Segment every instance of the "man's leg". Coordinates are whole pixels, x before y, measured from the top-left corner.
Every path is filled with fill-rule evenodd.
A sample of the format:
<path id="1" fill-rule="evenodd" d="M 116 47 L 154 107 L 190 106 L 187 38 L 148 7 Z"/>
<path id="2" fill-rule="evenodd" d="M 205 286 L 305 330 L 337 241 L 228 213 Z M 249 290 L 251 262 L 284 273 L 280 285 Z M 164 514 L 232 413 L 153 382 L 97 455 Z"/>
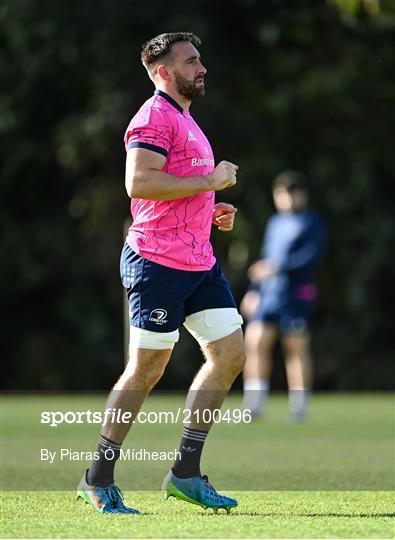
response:
<path id="1" fill-rule="evenodd" d="M 309 333 L 305 332 L 289 332 L 284 335 L 282 341 L 285 358 L 285 363 L 289 392 L 289 411 L 291 420 L 299 420 L 305 415 L 307 403 L 312 382 L 312 365 L 310 349 L 310 338 Z"/>
<path id="2" fill-rule="evenodd" d="M 99 439 L 97 453 L 98 459 L 94 460 L 81 481 L 77 489 L 78 496 L 95 506 L 99 512 L 117 512 L 122 513 L 129 510 L 122 504 L 122 494 L 114 484 L 114 468 L 121 451 L 121 445 L 138 413 L 148 393 L 160 378 L 169 360 L 173 348 L 179 337 L 178 329 L 184 319 L 184 305 L 180 294 L 185 276 L 190 279 L 188 274 L 159 265 L 145 259 L 132 250 L 126 242 L 121 254 L 120 269 L 122 282 L 128 293 L 130 331 L 129 360 L 125 369 L 109 396 L 106 405 L 105 419 Z M 122 417 L 122 423 L 113 422 L 112 411 L 116 413 L 116 418 Z M 125 413 L 129 415 L 126 423 L 124 419 Z M 171 318 L 166 316 L 171 312 Z"/>
<path id="3" fill-rule="evenodd" d="M 204 443 L 213 421 L 214 411 L 221 408 L 224 399 L 237 375 L 241 372 L 245 358 L 242 332 L 240 327 L 242 320 L 234 307 L 224 309 L 214 309 L 196 313 L 187 318 L 185 325 L 190 332 L 200 344 L 205 357 L 205 362 L 197 374 L 189 390 L 185 407 L 190 413 L 189 422 L 184 426 L 179 451 L 181 456 L 174 464 L 173 468 L 164 479 L 163 486 L 168 496 L 172 496 L 205 507 L 211 507 L 216 511 L 220 508 L 224 508 L 229 512 L 231 508 L 237 506 L 237 500 L 218 494 L 208 481 L 207 476 L 201 476 L 200 467 L 200 459 Z M 226 333 L 224 337 L 218 337 L 222 334 Z"/>
<path id="4" fill-rule="evenodd" d="M 277 337 L 277 330 L 275 324 L 265 323 L 258 321 L 252 321 L 247 324 L 245 335 L 245 342 L 247 358 L 243 373 L 244 379 L 244 391 L 243 408 L 251 410 L 252 417 L 260 415 L 265 406 L 266 400 L 269 389 L 269 384 L 272 368 L 272 350 Z"/>
<path id="5" fill-rule="evenodd" d="M 212 424 L 212 415 L 214 410 L 220 409 L 226 395 L 235 379 L 242 369 L 245 357 L 244 352 L 242 331 L 239 329 L 230 335 L 201 347 L 205 358 L 205 362 L 197 373 L 188 393 L 185 407 L 190 413 L 190 423 L 184 426 L 183 434 L 180 446 L 181 459 L 175 462 L 173 469 L 174 474 L 180 478 L 200 476 L 200 459 L 204 442 Z M 205 410 L 210 411 L 203 414 Z"/>
<path id="6" fill-rule="evenodd" d="M 88 473 L 88 484 L 104 487 L 114 483 L 114 467 L 120 453 L 120 447 L 140 409 L 147 395 L 161 377 L 170 357 L 172 349 L 158 350 L 136 348 L 130 347 L 129 352 L 129 361 L 124 371 L 109 396 L 106 405 L 106 409 L 113 409 L 120 410 L 122 414 L 126 412 L 132 413 L 130 422 L 120 423 L 115 423 L 108 420 L 102 428 L 98 446 L 99 459 L 93 461 Z M 113 449 L 114 459 L 106 459 L 105 450 L 109 447 Z"/>
<path id="7" fill-rule="evenodd" d="M 99 438 L 97 453 L 98 459 L 93 461 L 90 467 L 83 476 L 77 488 L 77 498 L 81 498 L 95 507 L 98 512 L 105 513 L 116 513 L 137 514 L 137 510 L 124 506 L 122 493 L 114 483 L 114 470 L 115 464 L 120 454 L 121 445 L 139 411 L 146 396 L 162 375 L 171 354 L 173 348 L 163 348 L 163 335 L 152 333 L 155 337 L 142 335 L 142 339 L 162 341 L 162 348 L 148 349 L 132 346 L 129 350 L 129 361 L 123 373 L 110 394 L 106 404 L 106 409 L 115 409 L 122 414 L 131 413 L 129 422 L 118 423 L 112 422 L 111 416 L 105 416 L 106 421 Z M 166 339 L 174 339 L 174 333 L 165 334 L 165 346 L 168 347 Z M 137 332 L 145 333 L 137 328 Z"/>

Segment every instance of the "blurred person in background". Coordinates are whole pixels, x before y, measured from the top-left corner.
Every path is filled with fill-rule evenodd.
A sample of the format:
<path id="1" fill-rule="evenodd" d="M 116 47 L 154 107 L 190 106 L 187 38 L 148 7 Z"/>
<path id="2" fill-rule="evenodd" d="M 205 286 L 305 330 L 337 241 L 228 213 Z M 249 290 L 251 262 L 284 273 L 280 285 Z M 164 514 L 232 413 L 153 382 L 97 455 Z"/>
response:
<path id="1" fill-rule="evenodd" d="M 324 228 L 322 220 L 309 206 L 309 194 L 304 174 L 297 171 L 285 171 L 276 177 L 273 184 L 273 198 L 277 212 L 268 221 L 262 243 L 260 259 L 249 268 L 248 273 L 251 284 L 241 303 L 241 311 L 248 320 L 245 337 L 247 359 L 244 371 L 244 407 L 251 410 L 252 417 L 256 417 L 262 413 L 265 407 L 272 367 L 272 351 L 276 341 L 280 337 L 285 359 L 285 363 L 289 392 L 289 421 L 300 421 L 305 415 L 309 394 L 312 384 L 312 366 L 310 346 L 310 323 L 314 301 L 317 295 L 316 274 L 323 251 L 324 243 Z"/>

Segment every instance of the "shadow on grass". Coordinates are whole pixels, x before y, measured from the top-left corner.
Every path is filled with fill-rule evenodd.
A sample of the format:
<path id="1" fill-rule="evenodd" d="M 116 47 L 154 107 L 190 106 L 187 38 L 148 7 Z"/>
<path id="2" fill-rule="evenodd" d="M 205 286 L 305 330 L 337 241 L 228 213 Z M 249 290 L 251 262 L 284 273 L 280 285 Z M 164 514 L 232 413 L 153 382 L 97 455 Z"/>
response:
<path id="1" fill-rule="evenodd" d="M 235 517 L 240 516 L 250 516 L 273 517 L 310 517 L 314 518 L 319 517 L 325 517 L 348 518 L 395 518 L 395 513 L 357 513 L 353 514 L 324 512 L 322 513 L 295 513 L 263 512 L 243 512 L 238 511 L 230 514 L 230 515 Z M 209 515 L 215 515 L 214 513 Z"/>

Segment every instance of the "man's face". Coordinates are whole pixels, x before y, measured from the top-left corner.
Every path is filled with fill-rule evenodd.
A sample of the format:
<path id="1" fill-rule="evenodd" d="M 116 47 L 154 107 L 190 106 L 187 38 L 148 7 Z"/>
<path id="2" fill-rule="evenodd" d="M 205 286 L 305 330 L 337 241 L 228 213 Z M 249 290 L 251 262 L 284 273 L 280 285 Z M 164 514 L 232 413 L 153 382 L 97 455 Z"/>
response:
<path id="1" fill-rule="evenodd" d="M 171 50 L 171 63 L 168 67 L 169 74 L 172 75 L 175 90 L 181 95 L 192 101 L 197 98 L 204 96 L 205 92 L 204 77 L 207 71 L 201 62 L 199 53 L 195 47 L 189 42 L 180 42 L 173 44 Z"/>
<path id="2" fill-rule="evenodd" d="M 297 189 L 290 191 L 282 187 L 278 187 L 273 192 L 273 196 L 274 202 L 276 207 L 279 212 L 297 212 L 303 210 L 307 205 L 308 201 L 307 192 L 301 189 Z"/>

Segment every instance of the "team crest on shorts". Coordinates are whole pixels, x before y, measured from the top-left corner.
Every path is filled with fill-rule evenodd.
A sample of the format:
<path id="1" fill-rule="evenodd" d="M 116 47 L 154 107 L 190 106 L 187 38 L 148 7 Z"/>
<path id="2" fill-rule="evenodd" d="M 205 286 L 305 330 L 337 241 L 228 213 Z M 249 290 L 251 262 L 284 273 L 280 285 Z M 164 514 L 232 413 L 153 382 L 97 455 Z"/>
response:
<path id="1" fill-rule="evenodd" d="M 159 325 L 167 324 L 168 320 L 166 319 L 167 315 L 167 311 L 161 308 L 157 308 L 153 310 L 152 310 L 149 317 L 149 321 L 154 322 Z"/>

